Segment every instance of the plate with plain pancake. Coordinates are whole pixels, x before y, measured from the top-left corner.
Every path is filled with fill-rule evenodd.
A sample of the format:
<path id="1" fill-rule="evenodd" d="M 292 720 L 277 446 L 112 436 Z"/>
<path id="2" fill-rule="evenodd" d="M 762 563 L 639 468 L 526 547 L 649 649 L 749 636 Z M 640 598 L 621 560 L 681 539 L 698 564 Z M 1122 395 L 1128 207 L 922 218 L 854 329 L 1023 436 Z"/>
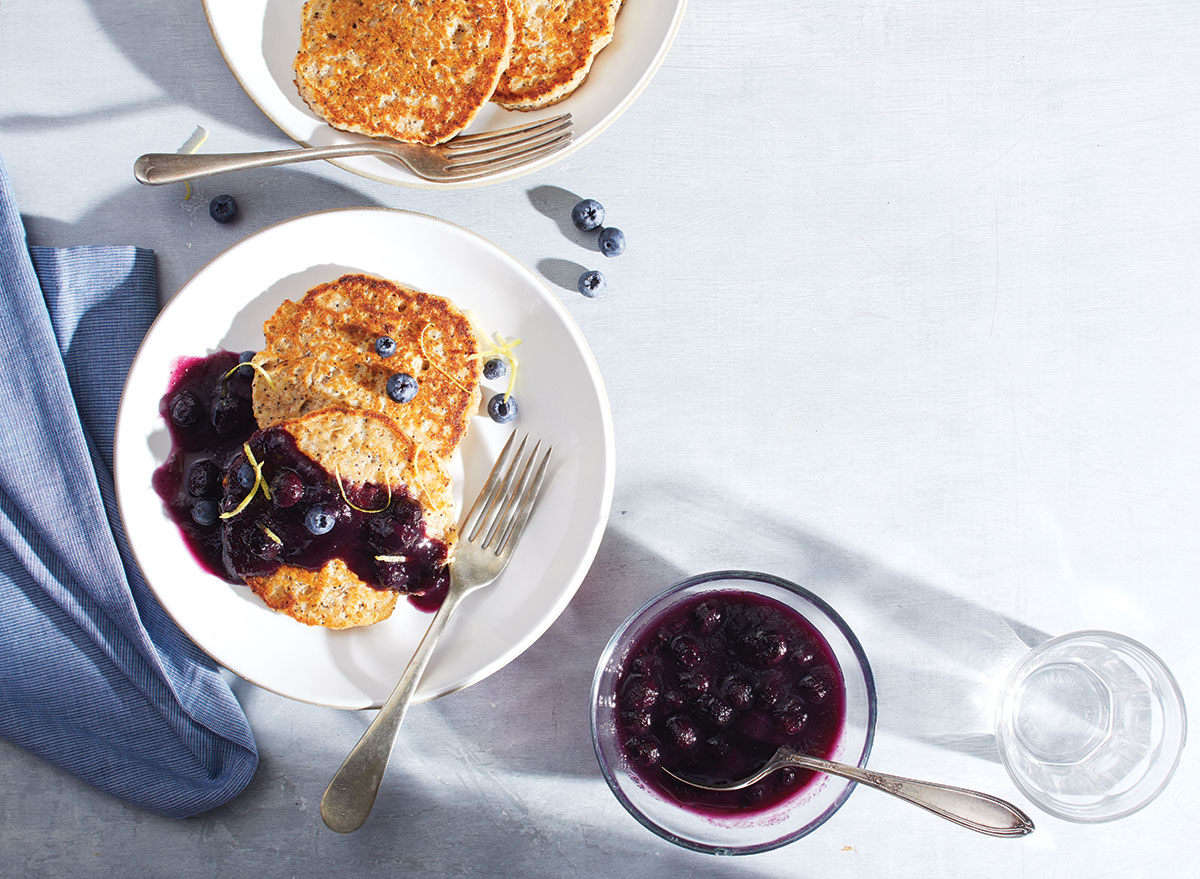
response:
<path id="1" fill-rule="evenodd" d="M 465 132 L 470 133 L 502 129 L 570 112 L 573 119 L 573 140 L 565 149 L 533 162 L 467 182 L 433 182 L 420 180 L 397 162 L 375 156 L 332 160 L 336 165 L 357 174 L 380 182 L 434 188 L 476 186 L 513 178 L 551 165 L 587 144 L 630 107 L 655 74 L 669 50 L 681 22 L 687 0 L 624 0 L 616 19 L 611 42 L 600 51 L 582 83 L 563 100 L 532 111 L 508 110 L 490 101 L 479 111 Z M 293 65 L 301 42 L 301 21 L 305 0 L 205 0 L 205 9 L 216 44 L 239 83 L 254 102 L 284 133 L 301 145 L 320 146 L 365 140 L 367 136 L 334 128 L 315 113 L 298 91 Z"/>
<path id="2" fill-rule="evenodd" d="M 612 420 L 600 372 L 582 334 L 561 303 L 535 275 L 501 249 L 464 228 L 428 216 L 383 208 L 320 211 L 267 227 L 231 247 L 198 272 L 162 310 L 134 359 L 120 404 L 114 452 L 115 483 L 122 520 L 136 560 L 158 601 L 185 633 L 220 664 L 261 687 L 297 700 L 342 708 L 378 707 L 386 699 L 432 618 L 401 597 L 390 618 L 370 626 L 336 630 L 306 625 L 268 608 L 247 586 L 230 583 L 207 571 L 192 555 L 151 484 L 151 475 L 169 456 L 171 441 L 158 405 L 181 358 L 203 356 L 218 350 L 259 350 L 264 343 L 263 324 L 285 300 L 299 301 L 309 289 L 349 273 L 364 272 L 450 299 L 485 331 L 518 339 L 517 419 L 506 426 L 476 415 L 450 463 L 457 511 L 479 491 L 498 452 L 514 428 L 553 444 L 554 460 L 541 499 L 504 575 L 495 584 L 469 597 L 452 620 L 422 680 L 417 698 L 424 701 L 471 685 L 512 661 L 547 629 L 571 600 L 591 565 L 607 523 L 613 490 L 615 461 Z M 507 378 L 483 382 L 484 399 L 506 387 Z"/>

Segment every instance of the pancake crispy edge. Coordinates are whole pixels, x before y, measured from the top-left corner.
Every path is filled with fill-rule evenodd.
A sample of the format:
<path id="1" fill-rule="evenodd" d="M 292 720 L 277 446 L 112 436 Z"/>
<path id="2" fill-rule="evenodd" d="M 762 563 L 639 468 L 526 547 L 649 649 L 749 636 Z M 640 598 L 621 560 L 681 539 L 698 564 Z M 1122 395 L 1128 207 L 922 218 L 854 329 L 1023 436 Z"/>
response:
<path id="1" fill-rule="evenodd" d="M 253 360 L 271 380 L 256 371 L 253 389 L 254 414 L 260 426 L 264 427 L 331 406 L 346 405 L 385 414 L 424 449 L 447 461 L 465 434 L 471 416 L 477 411 L 480 397 L 478 343 L 472 322 L 449 300 L 366 274 L 349 274 L 311 289 L 298 303 L 285 301 L 264 324 L 265 346 Z M 419 386 L 416 398 L 408 403 L 396 403 L 385 394 L 387 377 L 399 371 L 415 376 Z M 374 351 L 375 340 L 385 334 L 396 341 L 396 354 L 384 359 Z"/>
<path id="2" fill-rule="evenodd" d="M 451 479 L 439 460 L 424 453 L 386 417 L 370 412 L 335 406 L 280 425 L 294 437 L 299 449 L 331 473 L 338 473 L 347 484 L 365 483 L 389 486 L 395 493 L 405 491 L 420 504 L 427 536 L 445 543 L 449 554 L 456 539 Z M 316 571 L 284 564 L 267 577 L 246 577 L 247 586 L 269 607 L 308 625 L 337 629 L 368 625 L 387 619 L 394 610 L 400 593 L 366 584 L 339 558 L 333 558 Z"/>
<path id="3" fill-rule="evenodd" d="M 367 135 L 429 145 L 444 142 L 467 127 L 493 94 L 500 77 L 509 64 L 515 31 L 510 0 L 308 0 L 302 9 L 300 46 L 293 65 L 298 93 L 311 109 L 335 128 Z"/>
<path id="4" fill-rule="evenodd" d="M 516 34 L 508 67 L 500 76 L 492 101 L 507 109 L 532 110 L 551 105 L 569 96 L 586 78 L 598 53 L 611 42 L 622 0 L 510 0 L 513 6 Z"/>

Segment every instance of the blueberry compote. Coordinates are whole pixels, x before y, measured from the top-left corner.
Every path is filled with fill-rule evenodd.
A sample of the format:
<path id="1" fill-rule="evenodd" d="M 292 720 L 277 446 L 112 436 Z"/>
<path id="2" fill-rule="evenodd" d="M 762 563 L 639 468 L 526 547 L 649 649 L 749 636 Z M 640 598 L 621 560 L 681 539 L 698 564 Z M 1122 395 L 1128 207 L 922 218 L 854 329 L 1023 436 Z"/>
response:
<path id="1" fill-rule="evenodd" d="M 845 702 L 842 675 L 825 639 L 799 614 L 775 600 L 743 592 L 722 592 L 696 595 L 658 619 L 632 647 L 617 679 L 617 729 L 623 751 L 646 784 L 692 810 L 705 813 L 752 812 L 765 810 L 795 795 L 814 779 L 810 771 L 784 769 L 741 791 L 709 792 L 679 782 L 660 771 L 663 767 L 700 781 L 723 782 L 745 777 L 763 766 L 781 744 L 824 758 L 832 757 L 844 724 Z"/>
<path id="2" fill-rule="evenodd" d="M 213 573 L 233 583 L 249 576 L 267 576 L 283 564 L 314 570 L 339 557 L 364 583 L 405 593 L 419 609 L 433 610 L 440 606 L 449 584 L 445 544 L 426 535 L 420 504 L 404 491 L 392 492 L 377 485 L 343 483 L 298 449 L 292 435 L 277 427 L 258 431 L 251 405 L 252 367 L 237 368 L 240 355 L 222 350 L 208 357 L 182 360 L 159 407 L 172 433 L 172 450 L 167 462 L 154 473 L 153 484 L 196 557 Z"/>

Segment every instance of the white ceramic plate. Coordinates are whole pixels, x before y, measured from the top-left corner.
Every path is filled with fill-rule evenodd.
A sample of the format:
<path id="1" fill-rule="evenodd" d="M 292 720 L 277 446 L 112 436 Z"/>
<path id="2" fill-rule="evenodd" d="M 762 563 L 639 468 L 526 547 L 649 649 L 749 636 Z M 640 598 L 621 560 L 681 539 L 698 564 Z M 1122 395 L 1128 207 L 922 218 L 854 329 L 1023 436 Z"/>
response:
<path id="1" fill-rule="evenodd" d="M 518 168 L 468 182 L 434 183 L 420 180 L 397 163 L 376 157 L 334 160 L 334 164 L 365 177 L 388 183 L 432 187 L 457 187 L 486 184 L 513 178 L 554 163 L 590 141 L 629 107 L 651 79 L 667 53 L 682 19 L 686 0 L 626 0 L 616 22 L 613 41 L 597 57 L 586 81 L 568 98 L 543 110 L 523 113 L 488 104 L 475 119 L 468 132 L 494 130 L 568 112 L 574 117 L 574 140 L 569 147 L 549 157 Z M 367 138 L 333 129 L 307 107 L 296 90 L 292 63 L 299 46 L 302 0 L 204 0 L 209 23 L 218 47 L 247 94 L 284 133 L 303 145 L 318 146 L 363 140 Z"/>
<path id="2" fill-rule="evenodd" d="M 134 360 L 121 401 L 116 434 L 115 474 L 119 505 L 134 555 L 163 607 L 200 647 L 235 673 L 267 689 L 298 700 L 344 708 L 378 707 L 386 699 L 432 618 L 402 600 L 389 620 L 369 627 L 337 631 L 309 627 L 268 609 L 245 586 L 229 584 L 200 568 L 151 486 L 151 473 L 166 460 L 171 442 L 157 408 L 178 357 L 262 347 L 262 323 L 285 298 L 298 299 L 311 287 L 350 271 L 368 272 L 447 297 L 472 312 L 484 330 L 522 339 L 517 388 L 519 412 L 515 425 L 501 426 L 484 416 L 473 419 L 454 466 L 460 511 L 464 484 L 473 499 L 513 426 L 553 444 L 554 456 L 543 494 L 505 573 L 495 584 L 469 597 L 451 621 L 421 683 L 417 698 L 422 701 L 466 687 L 504 666 L 538 638 L 565 608 L 591 564 L 607 521 L 614 481 L 612 418 L 598 369 L 583 337 L 562 306 L 528 270 L 498 248 L 463 228 L 423 215 L 384 209 L 353 209 L 310 214 L 269 227 L 235 245 L 202 269 L 170 302 L 153 325 Z M 485 400 L 502 382 L 485 383 Z"/>

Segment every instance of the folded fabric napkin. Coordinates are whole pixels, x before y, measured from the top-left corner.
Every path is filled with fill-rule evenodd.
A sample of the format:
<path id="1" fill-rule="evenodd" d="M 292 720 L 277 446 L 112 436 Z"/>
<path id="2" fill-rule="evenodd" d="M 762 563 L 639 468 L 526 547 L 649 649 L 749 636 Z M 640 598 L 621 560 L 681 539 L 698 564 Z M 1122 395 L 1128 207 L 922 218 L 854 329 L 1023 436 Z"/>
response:
<path id="1" fill-rule="evenodd" d="M 0 161 L 0 494 L 0 734 L 107 792 L 155 812 L 180 818 L 226 803 L 246 786 L 257 767 L 257 749 L 244 713 L 216 667 L 171 621 L 150 592 L 131 556 L 117 510 L 112 474 L 113 434 L 119 398 L 130 363 L 157 310 L 155 253 L 134 247 L 29 248 L 6 171 Z"/>

